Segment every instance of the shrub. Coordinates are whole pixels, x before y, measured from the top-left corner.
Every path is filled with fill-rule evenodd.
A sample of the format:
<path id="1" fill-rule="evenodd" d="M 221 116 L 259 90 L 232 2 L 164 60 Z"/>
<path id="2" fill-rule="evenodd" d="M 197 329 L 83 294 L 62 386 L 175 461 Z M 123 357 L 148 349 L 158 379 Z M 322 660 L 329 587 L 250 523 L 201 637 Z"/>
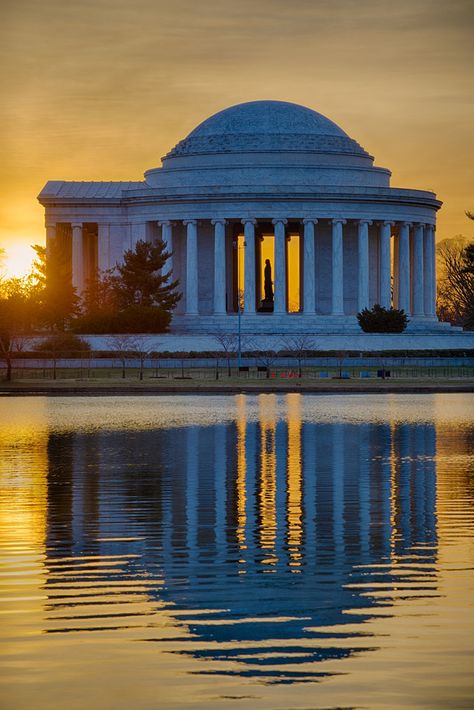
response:
<path id="1" fill-rule="evenodd" d="M 376 303 L 371 310 L 366 308 L 356 315 L 360 326 L 364 332 L 377 333 L 400 333 L 404 331 L 409 321 L 403 309 L 399 310 L 394 308 L 387 309 Z"/>
<path id="2" fill-rule="evenodd" d="M 36 352 L 64 357 L 77 357 L 79 353 L 88 353 L 90 350 L 90 345 L 79 337 L 73 333 L 67 332 L 62 332 L 49 336 L 33 347 Z"/>

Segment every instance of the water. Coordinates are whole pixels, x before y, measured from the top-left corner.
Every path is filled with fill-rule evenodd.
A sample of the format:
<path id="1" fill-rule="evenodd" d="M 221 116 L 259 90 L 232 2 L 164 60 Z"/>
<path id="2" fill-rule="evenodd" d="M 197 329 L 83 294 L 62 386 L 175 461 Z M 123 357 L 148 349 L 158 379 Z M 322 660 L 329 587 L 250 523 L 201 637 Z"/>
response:
<path id="1" fill-rule="evenodd" d="M 1 707 L 8 710 L 204 708 L 266 709 L 365 708 L 472 708 L 474 472 L 474 396 L 461 394 L 316 396 L 263 394 L 218 397 L 16 398 L 0 400 L 0 549 L 0 638 L 2 642 Z"/>

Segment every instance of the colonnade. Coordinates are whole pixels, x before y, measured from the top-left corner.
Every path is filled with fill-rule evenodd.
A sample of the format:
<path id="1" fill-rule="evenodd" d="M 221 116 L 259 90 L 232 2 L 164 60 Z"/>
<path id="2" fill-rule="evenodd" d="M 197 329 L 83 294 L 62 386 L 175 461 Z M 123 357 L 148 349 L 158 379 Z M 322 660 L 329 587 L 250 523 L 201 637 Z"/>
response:
<path id="1" fill-rule="evenodd" d="M 388 309 L 392 304 L 415 316 L 435 317 L 436 284 L 434 227 L 430 224 L 386 221 L 378 222 L 379 259 L 378 302 Z M 316 247 L 318 218 L 306 218 L 301 221 L 303 226 L 303 298 L 302 313 L 314 316 L 318 311 L 316 284 Z M 330 220 L 332 233 L 331 248 L 331 315 L 344 316 L 344 228 L 349 220 L 336 218 Z M 286 314 L 287 272 L 285 239 L 288 219 L 272 219 L 274 230 L 274 314 L 281 315 Z M 257 307 L 256 280 L 256 254 L 255 241 L 257 220 L 253 218 L 241 219 L 245 239 L 244 268 L 244 315 L 255 315 Z M 193 315 L 198 314 L 198 220 L 186 220 L 186 282 L 185 286 L 186 314 Z M 214 227 L 214 315 L 226 314 L 226 268 L 225 219 L 215 219 L 211 222 Z M 357 260 L 358 265 L 357 292 L 357 311 L 372 305 L 369 301 L 369 226 L 373 224 L 371 219 L 356 220 L 358 231 Z M 162 226 L 162 237 L 169 251 L 173 251 L 172 224 L 168 221 L 158 223 Z M 392 254 L 391 243 L 392 231 L 395 231 L 394 265 L 392 282 Z"/>
<path id="2" fill-rule="evenodd" d="M 393 221 L 351 220 L 342 218 L 324 219 L 309 217 L 296 221 L 303 239 L 302 260 L 302 299 L 301 312 L 306 315 L 320 314 L 317 292 L 317 251 L 318 231 L 322 224 L 331 226 L 331 297 L 330 316 L 351 315 L 344 312 L 344 254 L 345 232 L 349 224 L 357 224 L 357 252 L 354 256 L 357 263 L 357 312 L 376 303 L 388 308 L 393 305 L 416 317 L 435 318 L 436 284 L 434 226 L 430 224 Z M 256 239 L 257 219 L 228 220 L 217 218 L 210 220 L 214 230 L 214 256 L 213 315 L 224 315 L 227 311 L 228 262 L 226 256 L 226 223 L 241 224 L 244 237 L 244 302 L 243 317 L 257 314 Z M 199 315 L 199 279 L 198 258 L 200 221 L 196 219 L 156 221 L 168 251 L 173 252 L 174 231 L 177 224 L 185 225 L 185 264 L 181 266 L 186 315 Z M 278 218 L 272 220 L 274 235 L 274 315 L 284 315 L 287 311 L 287 266 L 286 243 L 288 219 Z M 80 293 L 84 288 L 86 277 L 83 231 L 83 223 L 74 221 L 71 225 L 72 237 L 72 272 L 73 284 Z M 112 244 L 111 225 L 97 223 L 97 268 L 103 270 L 112 267 L 111 250 Z M 378 255 L 377 298 L 369 300 L 369 227 L 373 224 L 377 227 Z M 133 246 L 140 239 L 147 239 L 147 223 L 135 223 L 130 225 L 129 245 Z M 56 235 L 55 224 L 48 224 L 47 229 L 47 245 Z M 168 261 L 168 269 L 173 272 L 173 254 Z"/>

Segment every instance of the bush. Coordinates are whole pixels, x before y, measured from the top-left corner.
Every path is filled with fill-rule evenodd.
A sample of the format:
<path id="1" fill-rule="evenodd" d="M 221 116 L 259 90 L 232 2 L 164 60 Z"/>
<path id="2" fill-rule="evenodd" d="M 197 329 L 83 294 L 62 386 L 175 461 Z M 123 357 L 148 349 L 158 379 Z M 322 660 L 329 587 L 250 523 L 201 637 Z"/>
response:
<path id="1" fill-rule="evenodd" d="M 409 321 L 403 309 L 399 310 L 393 308 L 387 309 L 376 303 L 372 309 L 364 309 L 356 315 L 361 328 L 364 332 L 373 333 L 400 333 L 405 330 Z"/>
<path id="2" fill-rule="evenodd" d="M 90 352 L 90 345 L 79 337 L 73 333 L 67 332 L 62 332 L 50 336 L 34 346 L 36 352 L 63 357 L 77 357 L 79 353 L 86 353 Z"/>
<path id="3" fill-rule="evenodd" d="M 171 320 L 170 312 L 155 306 L 145 306 L 137 304 L 128 307 L 120 311 L 93 314 L 83 316 L 77 319 L 74 325 L 75 331 L 79 333 L 102 334 L 145 333 L 161 333 L 167 330 Z"/>

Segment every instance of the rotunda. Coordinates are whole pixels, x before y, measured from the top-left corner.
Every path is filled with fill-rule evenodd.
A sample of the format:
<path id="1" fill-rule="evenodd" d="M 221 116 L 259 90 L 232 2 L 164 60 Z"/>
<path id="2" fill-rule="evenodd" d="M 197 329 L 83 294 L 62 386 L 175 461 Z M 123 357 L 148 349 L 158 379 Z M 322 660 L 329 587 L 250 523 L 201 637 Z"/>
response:
<path id="1" fill-rule="evenodd" d="M 358 331 L 356 313 L 377 303 L 402 308 L 410 315 L 410 330 L 435 331 L 440 327 L 435 316 L 435 216 L 441 204 L 432 192 L 390 187 L 390 170 L 374 166 L 374 158 L 332 121 L 309 108 L 281 101 L 256 101 L 227 108 L 205 120 L 163 158 L 161 166 L 146 170 L 144 182 L 117 183 L 49 181 L 38 198 L 46 211 L 47 241 L 58 238 L 64 246 L 65 258 L 70 258 L 72 281 L 80 293 L 95 270 L 111 269 L 137 241 L 163 239 L 172 255 L 167 265 L 179 283 L 183 296 L 173 317 L 172 328 L 175 332 L 235 331 L 237 318 L 247 333 L 346 332 Z"/>

